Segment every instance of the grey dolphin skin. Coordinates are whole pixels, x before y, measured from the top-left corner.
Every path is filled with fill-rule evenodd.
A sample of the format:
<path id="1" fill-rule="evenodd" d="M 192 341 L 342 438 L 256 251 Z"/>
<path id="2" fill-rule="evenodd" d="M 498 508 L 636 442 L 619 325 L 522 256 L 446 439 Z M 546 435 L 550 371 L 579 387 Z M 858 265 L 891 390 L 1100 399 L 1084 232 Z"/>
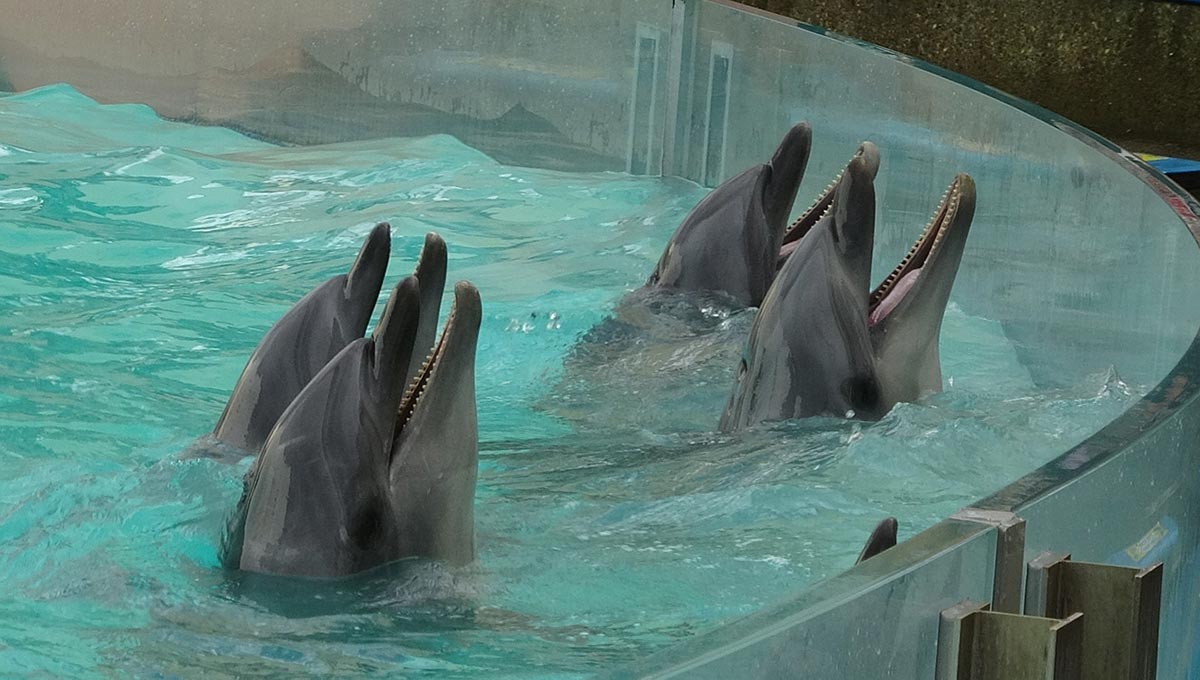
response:
<path id="1" fill-rule="evenodd" d="M 368 236 L 348 274 L 336 276 L 324 282 L 297 302 L 265 335 L 250 357 L 214 429 L 213 436 L 224 443 L 253 453 L 259 450 L 282 413 L 298 394 L 333 357 L 353 340 L 362 337 L 378 298 L 390 253 L 390 226 L 381 222 Z M 446 273 L 446 246 L 438 234 L 430 233 L 426 237 L 416 272 L 422 282 L 421 326 L 417 333 L 419 353 L 432 346 Z M 418 368 L 420 359 L 417 355 L 406 369 L 406 381 Z"/>
<path id="2" fill-rule="evenodd" d="M 399 529 L 400 554 L 438 559 L 453 564 L 466 564 L 474 560 L 473 502 L 478 466 L 478 432 L 474 381 L 476 346 L 483 313 L 478 291 L 466 281 L 455 286 L 455 304 L 438 343 L 409 386 L 409 395 L 402 406 L 391 451 L 390 486 L 393 512 Z"/>
<path id="3" fill-rule="evenodd" d="M 894 517 L 889 517 L 879 522 L 868 538 L 857 559 L 856 564 L 860 563 L 877 555 L 882 552 L 891 548 L 897 544 L 898 523 Z"/>
<path id="4" fill-rule="evenodd" d="M 778 267 L 781 268 L 786 260 L 799 244 L 803 237 L 808 234 L 829 209 L 833 201 L 835 191 L 846 171 L 845 167 L 827 186 L 825 190 L 817 197 L 808 209 L 789 225 L 784 234 L 779 252 Z M 862 160 L 869 176 L 872 180 L 876 177 L 880 163 L 880 157 L 877 147 L 869 141 L 863 141 L 850 161 L 858 158 Z"/>
<path id="5" fill-rule="evenodd" d="M 969 175 L 956 176 L 925 229 L 907 255 L 873 292 L 869 289 L 871 252 L 874 230 L 874 196 L 870 161 L 860 155 L 853 159 L 837 187 L 830 212 L 804 235 L 787 258 L 755 319 L 735 386 L 720 423 L 721 430 L 731 431 L 760 422 L 821 415 L 877 420 L 900 401 L 912 401 L 942 388 L 937 344 L 943 316 L 974 214 L 975 186 Z"/>
<path id="6" fill-rule="evenodd" d="M 222 547 L 222 562 L 227 566 L 260 573 L 314 577 L 342 577 L 406 557 L 427 557 L 461 565 L 474 557 L 473 503 L 477 460 L 477 431 L 474 386 L 475 350 L 482 314 L 478 291 L 466 281 L 456 285 L 454 306 L 439 341 L 405 391 L 403 378 L 414 354 L 422 316 L 420 283 L 411 276 L 397 286 L 372 337 L 354 340 L 316 375 L 281 416 L 248 475 L 245 491 Z"/>
<path id="7" fill-rule="evenodd" d="M 397 286 L 372 337 L 355 339 L 320 371 L 283 413 L 250 472 L 237 566 L 250 571 L 318 576 L 348 574 L 388 561 L 388 535 L 386 477 L 394 419 L 403 393 L 403 376 L 413 351 L 419 314 L 419 286 L 415 277 L 408 277 Z"/>
<path id="8" fill-rule="evenodd" d="M 739 367 L 734 390 L 720 422 L 721 430 L 730 431 L 765 420 L 778 420 L 826 414 L 842 416 L 849 412 L 875 416 L 880 406 L 867 326 L 867 305 L 874 231 L 875 196 L 869 167 L 862 157 L 853 158 L 836 187 L 831 210 L 805 236 L 786 261 L 758 311 Z"/>
<path id="9" fill-rule="evenodd" d="M 944 313 L 959 266 L 975 211 L 976 189 L 970 175 L 958 174 L 949 186 L 932 218 L 909 252 L 871 295 L 869 320 L 871 344 L 876 358 L 876 369 L 884 408 L 889 409 L 898 402 L 913 401 L 925 395 L 942 391 L 939 348 L 939 339 Z"/>
<path id="10" fill-rule="evenodd" d="M 447 248 L 445 242 L 437 233 L 429 232 L 426 236 L 414 273 L 420 284 L 420 316 L 416 336 L 415 349 L 406 371 L 404 384 L 408 384 L 421 367 L 423 359 L 433 346 L 436 334 L 441 304 L 447 277 Z"/>
<path id="11" fill-rule="evenodd" d="M 253 352 L 235 386 L 213 433 L 215 438 L 227 444 L 254 452 L 259 449 L 282 413 L 295 397 L 332 358 L 354 339 L 362 337 L 378 298 L 390 253 L 390 227 L 380 223 L 370 232 L 348 274 L 332 277 L 307 294 L 273 325 Z"/>
<path id="12" fill-rule="evenodd" d="M 777 272 L 776 262 L 794 200 L 806 167 L 811 147 L 811 129 L 806 122 L 795 125 L 786 133 L 769 163 L 749 168 L 713 190 L 688 214 L 672 236 L 646 286 L 653 288 L 669 288 L 691 291 L 723 291 L 745 306 L 758 306 Z"/>

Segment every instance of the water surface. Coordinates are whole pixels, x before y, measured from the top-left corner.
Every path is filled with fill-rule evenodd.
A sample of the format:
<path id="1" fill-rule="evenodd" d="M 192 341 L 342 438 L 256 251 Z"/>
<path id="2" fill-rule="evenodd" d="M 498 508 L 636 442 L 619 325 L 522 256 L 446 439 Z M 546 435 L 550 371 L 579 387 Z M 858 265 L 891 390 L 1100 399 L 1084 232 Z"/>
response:
<path id="1" fill-rule="evenodd" d="M 878 423 L 815 420 L 767 426 L 734 436 L 713 433 L 751 313 L 698 301 L 684 316 L 700 320 L 656 327 L 649 338 L 617 334 L 577 347 L 576 339 L 603 320 L 623 293 L 641 284 L 676 224 L 705 191 L 691 183 L 611 174 L 568 174 L 503 166 L 447 136 L 282 149 L 223 130 L 163 122 L 144 106 L 99 106 L 64 85 L 0 98 L 0 666 L 7 673 L 66 675 L 330 674 L 459 677 L 575 677 L 640 656 L 749 612 L 849 566 L 876 520 L 894 514 L 906 537 L 1044 462 L 1115 416 L 1139 394 L 1110 372 L 1054 392 L 1037 390 L 997 324 L 949 307 L 941 340 L 947 392 L 920 404 L 903 404 Z M 480 288 L 485 305 L 477 375 L 481 446 L 477 502 L 479 563 L 462 571 L 417 562 L 330 584 L 228 574 L 216 564 L 220 532 L 248 466 L 180 456 L 193 440 L 211 430 L 249 353 L 273 321 L 314 285 L 347 269 L 373 223 L 393 224 L 393 258 L 384 291 L 411 269 L 426 231 L 438 230 L 450 245 L 450 280 L 468 278 Z"/>

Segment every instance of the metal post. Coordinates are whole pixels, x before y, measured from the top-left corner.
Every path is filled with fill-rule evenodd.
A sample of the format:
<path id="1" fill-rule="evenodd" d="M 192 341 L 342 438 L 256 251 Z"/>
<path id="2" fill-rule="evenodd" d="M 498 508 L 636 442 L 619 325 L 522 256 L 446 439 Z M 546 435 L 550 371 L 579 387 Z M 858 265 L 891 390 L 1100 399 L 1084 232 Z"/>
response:
<path id="1" fill-rule="evenodd" d="M 952 519 L 989 525 L 995 527 L 998 531 L 992 602 L 992 609 L 996 611 L 1016 614 L 1020 612 L 1022 589 L 1024 554 L 1025 520 L 1010 512 L 965 508 L 952 515 Z"/>
<path id="2" fill-rule="evenodd" d="M 686 177 L 689 124 L 691 113 L 690 93 L 692 84 L 694 45 L 697 20 L 698 0 L 674 0 L 672 10 L 671 34 L 666 71 L 666 82 L 664 122 L 662 126 L 662 153 L 661 174 L 665 175 Z"/>
<path id="3" fill-rule="evenodd" d="M 965 601 L 942 612 L 939 628 L 936 680 L 1011 680 L 1017 678 L 1035 680 L 1080 680 L 1080 655 L 1082 635 L 1082 614 L 1075 614 L 1063 620 L 989 611 L 989 605 Z"/>
<path id="4" fill-rule="evenodd" d="M 1060 617 L 1068 613 L 1081 612 L 1085 615 L 1083 630 L 1083 673 L 1090 680 L 1154 680 L 1156 673 L 1159 618 L 1162 582 L 1162 563 L 1157 563 L 1145 569 L 1070 561 L 1070 554 L 1046 552 L 1029 562 L 1025 607 L 1026 615 Z"/>

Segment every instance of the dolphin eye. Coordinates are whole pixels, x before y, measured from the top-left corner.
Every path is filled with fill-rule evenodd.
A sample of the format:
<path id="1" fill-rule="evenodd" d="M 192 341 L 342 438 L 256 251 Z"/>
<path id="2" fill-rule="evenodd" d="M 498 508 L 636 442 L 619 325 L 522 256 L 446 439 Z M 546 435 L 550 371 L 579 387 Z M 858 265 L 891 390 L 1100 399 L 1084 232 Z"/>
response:
<path id="1" fill-rule="evenodd" d="M 377 499 L 368 502 L 358 510 L 350 523 L 349 530 L 350 539 L 356 547 L 365 550 L 369 549 L 372 545 L 382 534 L 383 518 L 383 509 Z"/>
<path id="2" fill-rule="evenodd" d="M 740 381 L 744 378 L 748 371 L 748 365 L 744 355 L 739 362 L 739 366 L 737 379 Z"/>
<path id="3" fill-rule="evenodd" d="M 843 384 L 843 390 L 852 410 L 860 414 L 873 412 L 877 407 L 880 401 L 880 396 L 878 384 L 873 376 L 854 376 L 846 380 Z"/>

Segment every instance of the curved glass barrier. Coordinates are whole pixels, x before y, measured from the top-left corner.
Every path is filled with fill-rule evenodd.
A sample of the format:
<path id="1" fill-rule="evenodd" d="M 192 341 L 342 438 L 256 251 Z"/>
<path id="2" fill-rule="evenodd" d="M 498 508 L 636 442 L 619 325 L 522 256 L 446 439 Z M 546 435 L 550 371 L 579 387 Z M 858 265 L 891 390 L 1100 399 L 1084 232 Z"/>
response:
<path id="1" fill-rule="evenodd" d="M 286 0 L 264 3 L 111 0 L 86 6 L 55 0 L 31 7 L 0 1 L 0 90 L 20 90 L 64 80 L 102 102 L 144 102 L 168 118 L 230 127 L 271 141 L 300 144 L 449 133 L 505 163 L 569 170 L 677 175 L 711 186 L 771 154 L 782 132 L 799 119 L 813 123 L 814 147 L 801 197 L 815 195 L 865 138 L 881 148 L 875 266 L 881 272 L 898 260 L 956 172 L 969 172 L 978 184 L 978 211 L 952 299 L 966 313 L 998 321 L 1033 383 L 1047 390 L 1072 387 L 1083 377 L 1103 374 L 1145 396 L 1120 418 L 1042 467 L 976 504 L 980 508 L 1015 512 L 1027 521 L 1025 557 L 1053 548 L 1089 560 L 1136 565 L 1165 562 L 1160 677 L 1183 677 L 1200 669 L 1196 599 L 1200 581 L 1200 478 L 1197 467 L 1200 308 L 1191 299 L 1200 277 L 1200 207 L 1160 175 L 1093 135 L 1043 110 L 927 64 L 720 0 L 621 0 L 566 7 L 550 3 L 441 1 L 435 4 L 357 0 L 332 7 Z M 961 599 L 990 600 L 996 560 L 996 529 L 947 519 L 883 555 L 755 614 L 615 672 L 614 676 L 739 677 L 805 671 L 807 677 L 933 677 L 938 612 Z"/>
<path id="2" fill-rule="evenodd" d="M 877 184 L 881 195 L 883 267 L 896 260 L 907 246 L 901 227 L 934 201 L 953 172 L 967 171 L 976 179 L 980 206 L 953 298 L 965 308 L 1000 321 L 1035 381 L 1044 386 L 1064 385 L 1086 373 L 1109 369 L 1139 385 L 1158 385 L 1122 417 L 1048 464 L 975 505 L 979 508 L 1014 512 L 1026 521 L 1025 561 L 1047 550 L 1072 553 L 1076 559 L 1140 567 L 1165 562 L 1158 677 L 1189 677 L 1200 665 L 1195 609 L 1200 481 L 1195 475 L 1200 346 L 1194 344 L 1200 318 L 1189 300 L 1198 275 L 1200 208 L 1186 193 L 1115 147 L 1046 111 L 954 74 L 768 14 L 721 2 L 703 2 L 689 7 L 689 35 L 695 51 L 692 114 L 680 122 L 691 134 L 674 156 L 678 173 L 706 182 L 704 148 L 705 65 L 733 53 L 726 136 L 733 169 L 769 154 L 778 131 L 797 118 L 814 122 L 814 179 L 831 176 L 862 137 L 877 142 L 884 158 Z M 945 606 L 972 597 L 962 581 L 934 571 L 921 557 L 955 522 L 951 519 L 886 553 L 891 573 L 846 598 L 841 595 L 884 566 L 866 563 L 767 610 L 615 673 L 611 677 L 772 677 L 802 670 L 807 678 L 932 678 L 938 615 Z M 926 573 L 929 591 L 909 590 Z M 974 575 L 988 580 L 980 588 L 991 591 L 993 571 Z M 967 548 L 941 543 L 951 555 Z"/>

